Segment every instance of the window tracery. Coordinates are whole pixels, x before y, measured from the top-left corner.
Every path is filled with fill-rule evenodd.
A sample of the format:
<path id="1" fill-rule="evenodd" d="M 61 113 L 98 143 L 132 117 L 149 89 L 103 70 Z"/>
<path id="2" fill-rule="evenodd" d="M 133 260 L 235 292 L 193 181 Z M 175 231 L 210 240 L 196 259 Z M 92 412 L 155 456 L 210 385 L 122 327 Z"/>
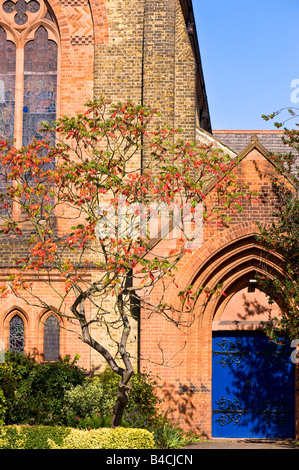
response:
<path id="1" fill-rule="evenodd" d="M 17 25 L 21 26 L 25 24 L 28 20 L 28 16 L 27 12 L 33 13 L 37 13 L 40 9 L 40 5 L 38 1 L 34 0 L 29 1 L 27 4 L 25 0 L 18 0 L 15 4 L 14 1 L 9 0 L 4 2 L 3 9 L 5 13 L 14 13 L 14 20 Z"/>
<path id="2" fill-rule="evenodd" d="M 22 319 L 19 315 L 14 315 L 9 324 L 9 349 L 11 352 L 15 352 L 24 353 L 24 344 L 25 340 L 24 333 L 24 323 Z"/>

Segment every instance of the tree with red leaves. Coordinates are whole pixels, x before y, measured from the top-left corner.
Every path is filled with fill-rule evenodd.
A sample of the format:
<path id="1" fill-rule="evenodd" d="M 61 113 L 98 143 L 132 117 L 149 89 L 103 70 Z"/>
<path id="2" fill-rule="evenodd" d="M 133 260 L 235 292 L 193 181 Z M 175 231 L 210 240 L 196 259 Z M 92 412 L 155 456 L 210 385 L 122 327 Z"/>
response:
<path id="1" fill-rule="evenodd" d="M 234 164 L 229 157 L 209 146 L 197 146 L 180 140 L 180 130 L 156 124 L 159 113 L 155 110 L 128 102 L 114 105 L 102 99 L 86 104 L 86 112 L 69 118 L 64 116 L 50 126 L 45 125 L 44 132 L 55 134 L 56 144 L 50 148 L 48 140 L 35 141 L 27 147 L 18 149 L 8 142 L 0 142 L 1 181 L 4 188 L 1 197 L 2 237 L 14 237 L 16 244 L 25 247 L 26 256 L 12 255 L 11 276 L 1 287 L 1 296 L 15 295 L 21 297 L 31 304 L 53 310 L 53 305 L 34 289 L 32 275 L 51 289 L 60 306 L 56 308 L 56 314 L 70 317 L 80 325 L 80 338 L 103 357 L 109 366 L 120 378 L 112 423 L 113 427 L 119 426 L 130 394 L 130 380 L 134 371 L 128 347 L 136 304 L 141 309 L 163 315 L 179 327 L 183 312 L 191 309 L 192 286 L 179 294 L 183 305 L 179 312 L 165 302 L 163 293 L 151 303 L 149 294 L 159 282 L 165 290 L 175 279 L 176 265 L 186 251 L 192 250 L 204 223 L 215 223 L 221 226 L 229 221 L 229 210 L 239 209 L 242 198 L 248 197 L 236 183 L 230 172 Z M 106 329 L 109 338 L 115 342 L 117 351 L 116 355 L 93 335 L 94 327 Z M 155 254 L 154 247 L 170 233 L 176 233 L 175 243 L 171 240 L 163 254 Z M 165 227 L 161 213 L 166 209 L 172 213 L 169 230 L 163 233 Z M 214 203 L 207 202 L 207 187 L 214 181 Z M 95 314 L 90 318 L 86 312 L 87 301 Z M 63 286 L 63 290 L 57 287 L 57 278 Z M 93 272 L 92 278 L 86 274 Z"/>

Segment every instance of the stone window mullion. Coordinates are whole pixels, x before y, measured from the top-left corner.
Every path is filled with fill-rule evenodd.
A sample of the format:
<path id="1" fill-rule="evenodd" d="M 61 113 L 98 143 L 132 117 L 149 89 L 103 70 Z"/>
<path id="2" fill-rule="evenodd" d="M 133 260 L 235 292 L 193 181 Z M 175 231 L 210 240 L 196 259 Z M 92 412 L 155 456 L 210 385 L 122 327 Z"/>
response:
<path id="1" fill-rule="evenodd" d="M 23 119 L 23 101 L 24 79 L 24 43 L 20 40 L 18 45 L 17 43 L 16 54 L 16 65 L 15 88 L 15 146 L 20 149 L 22 145 Z M 13 216 L 16 221 L 20 217 L 21 209 L 20 205 L 14 200 L 13 207 Z M 14 184 L 18 184 L 15 181 Z"/>
<path id="2" fill-rule="evenodd" d="M 22 146 L 23 119 L 23 106 L 24 84 L 24 43 L 20 43 L 17 47 L 16 56 L 16 69 L 15 92 L 15 140 L 16 140 L 15 144 L 18 149 Z"/>

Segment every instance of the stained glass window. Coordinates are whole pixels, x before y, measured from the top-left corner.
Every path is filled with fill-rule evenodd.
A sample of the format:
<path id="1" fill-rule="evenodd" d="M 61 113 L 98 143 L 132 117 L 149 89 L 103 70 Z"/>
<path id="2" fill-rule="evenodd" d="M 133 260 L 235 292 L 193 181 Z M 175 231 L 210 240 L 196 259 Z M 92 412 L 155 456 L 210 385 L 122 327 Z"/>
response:
<path id="1" fill-rule="evenodd" d="M 0 140 L 8 139 L 11 142 L 14 138 L 14 125 L 15 103 L 15 87 L 16 65 L 16 45 L 11 41 L 7 40 L 6 32 L 0 25 Z M 0 171 L 0 192 L 4 191 L 6 187 L 6 180 Z M 0 214 L 6 213 L 4 209 L 0 206 Z"/>
<path id="2" fill-rule="evenodd" d="M 55 315 L 51 314 L 46 320 L 44 326 L 44 360 L 49 361 L 54 361 L 59 359 L 60 339 L 60 330 L 59 323 Z"/>
<path id="3" fill-rule="evenodd" d="M 11 140 L 14 138 L 14 119 L 15 97 L 15 85 L 16 63 L 16 46 L 12 41 L 8 41 L 5 30 L 0 25 L 0 140 L 8 139 Z"/>
<path id="4" fill-rule="evenodd" d="M 39 132 L 43 122 L 51 123 L 56 117 L 58 58 L 58 41 L 59 35 L 52 17 L 43 0 L 0 0 L 0 135 L 0 139 L 16 139 L 16 146 L 27 145 L 35 138 L 39 140 L 45 136 Z"/>
<path id="5" fill-rule="evenodd" d="M 35 138 L 39 140 L 44 137 L 38 132 L 42 127 L 42 122 L 50 123 L 56 119 L 57 80 L 57 44 L 53 41 L 48 39 L 48 32 L 44 27 L 40 27 L 35 34 L 35 39 L 26 44 L 24 50 L 24 93 L 23 116 L 23 145 L 27 145 Z"/>
<path id="6" fill-rule="evenodd" d="M 9 327 L 9 350 L 12 352 L 17 352 L 24 353 L 24 323 L 22 319 L 19 315 L 15 315 L 10 322 Z"/>

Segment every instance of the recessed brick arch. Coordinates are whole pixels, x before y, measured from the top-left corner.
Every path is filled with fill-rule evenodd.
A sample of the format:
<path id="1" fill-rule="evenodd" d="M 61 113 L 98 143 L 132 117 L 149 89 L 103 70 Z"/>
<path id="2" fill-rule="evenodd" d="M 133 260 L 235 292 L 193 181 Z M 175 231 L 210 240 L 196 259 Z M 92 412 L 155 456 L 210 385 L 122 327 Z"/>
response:
<path id="1" fill-rule="evenodd" d="M 253 264 L 245 266 L 241 265 L 239 270 L 227 278 L 223 289 L 226 294 L 216 298 L 207 304 L 203 312 L 203 324 L 205 321 L 210 325 L 215 319 L 219 320 L 224 309 L 227 304 L 236 292 L 248 285 L 249 278 L 252 277 L 256 273 L 261 274 L 265 274 L 269 275 L 269 272 L 261 269 L 255 265 L 254 259 L 251 260 Z"/>
<path id="2" fill-rule="evenodd" d="M 2 321 L 9 315 L 11 311 L 15 310 L 19 310 L 25 317 L 27 322 L 34 310 L 33 306 L 28 305 L 26 301 L 16 297 L 11 296 L 11 297 L 3 299 L 0 303 L 0 319 L 2 319 Z"/>
<path id="3" fill-rule="evenodd" d="M 228 275 L 232 272 L 238 271 L 242 265 L 247 264 L 251 265 L 254 261 L 255 268 L 263 272 L 266 270 L 270 275 L 273 272 L 281 274 L 282 272 L 282 260 L 273 254 L 268 258 L 268 252 L 257 245 L 259 244 L 252 242 L 251 236 L 249 239 L 245 239 L 239 240 L 234 244 L 229 247 L 224 247 L 224 249 L 216 254 L 209 262 L 204 265 L 192 282 L 193 287 L 197 289 L 199 285 L 214 288 L 217 283 L 223 283 Z"/>
<path id="4" fill-rule="evenodd" d="M 109 40 L 109 31 L 108 16 L 105 3 L 105 0 L 87 0 L 86 4 L 89 4 L 93 23 L 94 43 L 97 44 L 108 44 Z M 61 41 L 65 41 L 70 43 L 71 35 L 70 25 L 65 10 L 65 6 L 75 6 L 80 7 L 80 5 L 76 5 L 76 2 L 72 2 L 72 0 L 47 0 L 46 3 L 48 3 L 55 15 L 59 28 L 61 37 Z"/>
<path id="5" fill-rule="evenodd" d="M 223 290 L 227 292 L 227 296 L 213 297 L 208 303 L 204 292 L 198 297 L 194 312 L 190 316 L 192 321 L 189 327 L 176 329 L 174 325 L 167 323 L 162 319 L 153 316 L 147 326 L 147 320 L 142 318 L 141 325 L 141 333 L 142 353 L 143 357 L 155 360 L 159 356 L 155 346 L 155 341 L 162 339 L 166 356 L 171 357 L 172 353 L 179 354 L 180 365 L 175 364 L 171 372 L 165 372 L 162 367 L 155 368 L 162 377 L 166 377 L 164 386 L 167 393 L 165 392 L 175 411 L 173 417 L 180 420 L 182 426 L 190 427 L 190 415 L 192 415 L 192 427 L 199 430 L 202 435 L 211 436 L 212 342 L 213 321 L 218 319 L 234 292 L 244 288 L 253 274 L 258 273 L 266 273 L 272 275 L 281 274 L 283 269 L 283 259 L 279 254 L 269 253 L 260 246 L 255 238 L 258 230 L 256 223 L 246 223 L 233 226 L 220 232 L 204 244 L 196 252 L 186 254 L 180 262 L 176 283 L 167 292 L 167 302 L 171 301 L 175 308 L 179 310 L 181 306 L 178 293 L 189 285 L 193 285 L 194 292 L 201 286 L 215 287 L 218 283 L 223 282 Z M 179 384 L 189 390 L 191 385 L 196 388 L 196 394 L 180 394 Z M 184 407 L 191 412 L 183 414 L 178 411 Z M 147 364 L 145 359 L 142 364 Z"/>
<path id="6" fill-rule="evenodd" d="M 28 324 L 28 316 L 24 310 L 19 307 L 14 307 L 8 311 L 4 317 L 3 321 L 4 327 L 8 325 L 6 324 L 9 324 L 11 320 L 15 315 L 19 315 L 22 319 L 24 321 L 24 325 Z"/>
<path id="7" fill-rule="evenodd" d="M 44 309 L 40 312 L 38 321 L 39 327 L 40 328 L 42 329 L 45 322 L 50 315 L 54 315 L 57 319 L 62 329 L 66 327 L 66 321 L 62 314 L 60 316 L 58 312 L 57 314 L 58 309 L 53 306 L 52 309 L 47 309 L 49 308 Z"/>
<path id="8" fill-rule="evenodd" d="M 278 254 L 266 254 L 254 239 L 254 232 L 248 225 L 246 233 L 242 230 L 235 230 L 236 237 L 227 244 L 219 244 L 221 237 L 217 239 L 214 245 L 216 249 L 196 273 L 193 279 L 196 279 L 195 288 L 205 282 L 211 289 L 219 283 L 223 283 L 223 290 L 226 295 L 214 297 L 201 308 L 199 319 L 195 326 L 194 336 L 198 345 L 198 362 L 200 366 L 200 372 L 201 380 L 207 384 L 211 384 L 212 376 L 212 333 L 214 329 L 250 329 L 260 328 L 260 323 L 252 320 L 252 318 L 238 318 L 238 322 L 232 321 L 230 325 L 224 326 L 220 323 L 225 308 L 236 293 L 248 285 L 249 279 L 257 273 L 272 276 L 282 274 L 283 260 Z M 211 433 L 210 421 L 211 411 L 211 395 L 206 394 L 206 421 L 208 425 L 207 429 L 209 436 Z M 190 352 L 187 360 L 191 360 L 192 346 Z M 200 296 L 197 301 L 201 302 Z M 227 235 L 224 239 L 228 241 Z"/>
<path id="9" fill-rule="evenodd" d="M 186 359 L 186 364 L 197 361 L 198 369 L 190 369 L 199 376 L 202 383 L 209 387 L 209 392 L 204 396 L 205 402 L 205 408 L 202 413 L 202 419 L 205 423 L 205 431 L 210 437 L 212 433 L 212 388 L 213 384 L 212 379 L 213 338 L 214 334 L 224 335 L 227 330 L 233 331 L 262 329 L 262 323 L 274 317 L 273 312 L 279 313 L 279 301 L 274 310 L 270 309 L 265 295 L 258 290 L 252 294 L 250 301 L 254 298 L 260 299 L 259 294 L 264 295 L 261 303 L 250 302 L 247 306 L 249 279 L 254 277 L 256 273 L 271 276 L 282 275 L 283 261 L 281 257 L 273 253 L 267 257 L 263 252 L 255 249 L 259 245 L 253 243 L 252 234 L 249 230 L 247 236 L 243 236 L 227 245 L 216 250 L 216 255 L 210 257 L 205 264 L 202 271 L 198 270 L 196 283 L 206 282 L 209 287 L 213 288 L 219 283 L 223 283 L 223 290 L 226 295 L 214 297 L 199 310 L 200 314 L 197 323 L 194 324 L 193 335 Z M 238 308 L 232 311 L 230 301 L 244 291 L 247 293 L 244 302 L 238 304 Z M 257 307 L 252 315 L 250 311 L 250 305 Z M 201 298 L 199 297 L 198 301 L 200 305 Z"/>
<path id="10" fill-rule="evenodd" d="M 69 24 L 64 10 L 61 4 L 61 0 L 48 0 L 44 3 L 48 3 L 54 14 L 57 21 L 61 40 L 63 42 L 69 43 L 71 35 L 70 34 Z"/>
<path id="11" fill-rule="evenodd" d="M 273 253 L 269 253 L 265 250 L 255 241 L 253 233 L 248 232 L 247 236 L 243 236 L 234 240 L 229 244 L 218 248 L 200 267 L 190 282 L 195 293 L 201 288 L 211 290 L 216 289 L 218 285 L 222 285 L 222 289 L 223 295 L 212 296 L 207 302 L 205 291 L 200 295 L 197 300 L 199 307 L 194 306 L 195 310 L 195 315 L 201 315 L 201 328 L 210 329 L 215 316 L 219 318 L 221 310 L 238 289 L 246 283 L 248 283 L 250 277 L 254 277 L 256 273 L 272 277 L 282 275 L 283 271 L 283 259 L 279 254 Z"/>
<path id="12" fill-rule="evenodd" d="M 249 267 L 248 268 L 240 271 L 234 276 L 230 278 L 228 283 L 225 289 L 226 297 L 222 296 L 214 301 L 211 305 L 211 311 L 213 312 L 212 316 L 212 320 L 218 320 L 220 319 L 225 308 L 231 299 L 235 294 L 235 293 L 244 288 L 248 286 L 249 280 L 252 276 L 252 274 L 256 273 L 261 274 L 265 274 L 265 272 L 257 268 L 251 269 L 253 268 Z"/>
<path id="13" fill-rule="evenodd" d="M 266 250 L 259 246 L 254 237 L 258 231 L 256 223 L 247 223 L 234 226 L 220 232 L 193 252 L 185 255 L 178 265 L 179 269 L 176 278 L 176 283 L 177 287 L 173 284 L 167 291 L 165 297 L 173 302 L 174 308 L 180 308 L 180 302 L 177 294 L 182 290 L 185 290 L 188 286 L 192 285 L 196 288 L 206 282 L 209 277 L 213 276 L 213 272 L 218 269 L 221 263 L 233 256 L 237 258 L 243 256 L 245 252 L 251 248 L 260 250 L 264 253 L 266 259 Z M 281 269 L 283 262 L 282 257 L 278 254 L 272 254 L 269 261 L 269 265 Z"/>
<path id="14" fill-rule="evenodd" d="M 95 44 L 109 44 L 109 30 L 108 17 L 105 2 L 105 0 L 89 0 L 90 8 L 91 8 L 94 27 L 94 36 Z"/>
<path id="15" fill-rule="evenodd" d="M 25 340 L 24 349 L 25 353 L 35 357 L 35 359 L 38 355 L 38 351 L 35 342 L 36 331 L 37 331 L 36 327 L 37 313 L 35 308 L 24 300 L 13 296 L 1 300 L 0 305 L 0 330 L 3 330 L 0 333 L 3 339 L 5 349 L 9 349 L 9 324 L 14 315 L 19 315 L 22 319 L 24 323 L 24 332 Z"/>

